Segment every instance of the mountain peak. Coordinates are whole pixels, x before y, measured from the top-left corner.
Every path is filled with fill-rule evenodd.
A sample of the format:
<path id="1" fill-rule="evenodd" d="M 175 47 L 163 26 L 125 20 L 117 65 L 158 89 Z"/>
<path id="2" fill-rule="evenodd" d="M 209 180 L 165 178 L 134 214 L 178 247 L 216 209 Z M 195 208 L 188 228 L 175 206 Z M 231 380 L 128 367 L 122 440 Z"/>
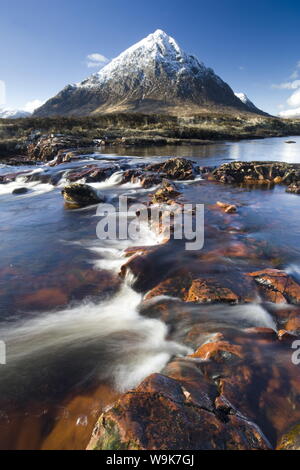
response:
<path id="1" fill-rule="evenodd" d="M 34 114 L 40 116 L 61 114 L 66 115 L 84 115 L 92 113 L 124 111 L 155 112 L 165 112 L 184 109 L 192 109 L 196 112 L 202 108 L 222 106 L 234 108 L 243 111 L 249 111 L 249 107 L 236 97 L 231 89 L 212 69 L 207 67 L 195 57 L 184 52 L 175 40 L 160 28 L 127 49 L 100 70 L 80 83 L 67 86 L 55 97 L 51 99 Z"/>
<path id="2" fill-rule="evenodd" d="M 155 36 L 165 36 L 170 37 L 161 29 L 156 29 L 152 34 Z"/>
<path id="3" fill-rule="evenodd" d="M 128 76 L 133 74 L 140 77 L 144 75 L 145 70 L 155 69 L 162 68 L 167 72 L 169 76 L 176 73 L 181 73 L 188 69 L 192 68 L 201 74 L 205 73 L 208 69 L 195 58 L 186 54 L 179 46 L 176 40 L 160 29 L 158 29 L 124 51 L 98 72 L 94 74 L 82 82 L 76 85 L 78 87 L 92 87 L 99 86 L 109 80 L 118 76 L 121 80 Z"/>

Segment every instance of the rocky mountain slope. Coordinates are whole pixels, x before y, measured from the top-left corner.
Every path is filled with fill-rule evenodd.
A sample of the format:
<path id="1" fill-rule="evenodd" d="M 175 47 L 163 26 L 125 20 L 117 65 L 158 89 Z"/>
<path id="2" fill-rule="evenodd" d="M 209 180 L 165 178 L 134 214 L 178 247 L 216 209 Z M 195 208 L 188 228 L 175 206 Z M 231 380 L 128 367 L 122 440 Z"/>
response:
<path id="1" fill-rule="evenodd" d="M 265 113 L 261 110 L 255 106 L 255 105 L 248 97 L 245 93 L 235 93 L 235 96 L 239 98 L 248 108 L 248 109 L 253 111 L 255 113 L 268 115 Z"/>
<path id="2" fill-rule="evenodd" d="M 34 115 L 40 117 L 60 115 L 76 115 L 81 116 L 103 112 L 165 112 L 172 113 L 198 112 L 202 110 L 229 108 L 243 112 L 253 112 L 260 113 L 260 111 L 239 99 L 228 85 L 210 69 L 206 67 L 193 56 L 186 54 L 179 46 L 176 41 L 161 30 L 157 30 L 122 53 L 99 71 L 80 83 L 66 86 L 63 90 L 35 111 Z"/>

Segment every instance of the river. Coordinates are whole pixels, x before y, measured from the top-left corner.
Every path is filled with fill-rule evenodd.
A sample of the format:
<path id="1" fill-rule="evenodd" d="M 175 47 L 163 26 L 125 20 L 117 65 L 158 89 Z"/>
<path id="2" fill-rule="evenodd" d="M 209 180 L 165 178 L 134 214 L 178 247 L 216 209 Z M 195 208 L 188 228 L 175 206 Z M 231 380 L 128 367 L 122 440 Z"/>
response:
<path id="1" fill-rule="evenodd" d="M 161 371 L 172 357 L 189 354 L 190 349 L 178 327 L 172 335 L 172 322 L 141 314 L 140 308 L 145 291 L 135 288 L 132 278 L 119 279 L 118 273 L 124 261 L 124 250 L 135 245 L 152 246 L 161 244 L 161 237 L 147 229 L 139 242 L 125 240 L 112 242 L 100 240 L 96 237 L 97 215 L 95 206 L 71 210 L 65 206 L 60 192 L 65 183 L 66 172 L 89 163 L 100 165 L 116 164 L 116 173 L 102 183 L 92 184 L 114 205 L 120 195 L 126 195 L 136 201 L 145 202 L 153 189 L 142 189 L 138 183 L 120 185 L 117 173 L 146 161 L 153 162 L 175 156 L 190 158 L 198 164 L 214 166 L 233 161 L 277 161 L 300 163 L 300 137 L 292 137 L 294 144 L 287 144 L 288 137 L 193 146 L 106 149 L 77 162 L 62 164 L 52 168 L 44 165 L 15 167 L 0 165 L 0 175 L 30 170 L 36 176 L 35 181 L 24 182 L 24 175 L 20 175 L 15 182 L 0 185 L 0 340 L 6 343 L 6 365 L 0 365 L 0 449 L 82 449 L 86 447 L 95 422 L 101 411 L 114 402 L 121 393 L 135 386 L 150 373 Z M 262 265 L 283 269 L 300 282 L 300 245 L 299 196 L 286 193 L 284 186 L 264 187 L 237 187 L 199 180 L 189 183 L 180 182 L 179 186 L 184 198 L 189 202 L 205 204 L 205 251 L 222 250 L 222 266 L 206 262 L 203 268 L 219 277 L 230 277 L 232 283 L 238 282 L 241 271 L 260 269 Z M 198 316 L 197 323 L 214 332 L 227 330 L 234 336 L 243 328 L 261 326 L 277 330 L 278 324 L 271 311 L 257 301 L 246 305 L 227 307 L 220 305 L 205 307 L 191 305 L 185 307 L 191 318 Z M 162 275 L 164 266 L 194 266 L 201 253 L 166 250 L 157 261 L 157 282 Z M 209 208 L 219 200 L 238 205 L 238 216 L 230 221 L 230 230 L 212 232 L 209 227 L 223 228 L 224 221 L 219 213 Z M 251 245 L 260 244 L 263 248 L 259 259 L 233 255 L 227 248 L 233 239 L 237 242 L 246 242 Z M 284 369 L 291 357 L 285 351 L 280 357 L 268 349 L 266 356 Z M 55 176 L 56 185 L 40 181 L 38 175 L 45 172 Z M 27 187 L 25 194 L 12 194 L 13 189 Z"/>

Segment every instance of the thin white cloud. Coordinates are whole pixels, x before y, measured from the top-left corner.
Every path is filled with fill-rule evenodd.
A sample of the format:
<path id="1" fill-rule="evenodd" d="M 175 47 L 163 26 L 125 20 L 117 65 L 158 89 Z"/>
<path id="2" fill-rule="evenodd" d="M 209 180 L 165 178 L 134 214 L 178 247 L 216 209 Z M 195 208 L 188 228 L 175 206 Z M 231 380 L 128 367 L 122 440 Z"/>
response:
<path id="1" fill-rule="evenodd" d="M 23 110 L 31 113 L 36 109 L 43 105 L 45 101 L 39 100 L 40 99 L 36 99 L 31 101 L 30 101 L 26 103 L 23 109 Z"/>
<path id="2" fill-rule="evenodd" d="M 87 66 L 90 68 L 96 67 L 100 67 L 109 62 L 109 59 L 107 58 L 103 55 L 99 53 L 93 53 L 88 55 L 87 56 Z"/>
<path id="3" fill-rule="evenodd" d="M 286 82 L 279 84 L 274 84 L 273 83 L 272 88 L 279 89 L 288 89 L 290 90 L 300 88 L 300 80 L 295 80 L 291 82 Z"/>
<path id="4" fill-rule="evenodd" d="M 280 112 L 279 111 L 279 116 L 285 118 L 300 118 L 300 88 L 299 88 L 288 98 L 287 103 L 292 109 L 287 109 Z"/>
<path id="5" fill-rule="evenodd" d="M 288 105 L 292 107 L 296 107 L 300 106 L 300 89 L 298 89 L 291 95 L 287 101 Z"/>
<path id="6" fill-rule="evenodd" d="M 296 118 L 300 117 L 300 81 L 299 77 L 300 61 L 298 61 L 294 70 L 290 77 L 291 81 L 284 82 L 279 84 L 272 84 L 272 88 L 284 90 L 294 90 L 291 96 L 286 101 L 288 105 L 291 109 L 284 109 L 284 105 L 278 105 L 279 109 L 283 110 L 279 112 L 279 116 L 285 118 Z"/>
<path id="7" fill-rule="evenodd" d="M 290 79 L 294 80 L 298 78 L 299 77 L 299 73 L 296 69 L 290 76 Z"/>
<path id="8" fill-rule="evenodd" d="M 300 107 L 298 108 L 287 110 L 281 111 L 279 114 L 280 117 L 287 118 L 300 118 Z"/>

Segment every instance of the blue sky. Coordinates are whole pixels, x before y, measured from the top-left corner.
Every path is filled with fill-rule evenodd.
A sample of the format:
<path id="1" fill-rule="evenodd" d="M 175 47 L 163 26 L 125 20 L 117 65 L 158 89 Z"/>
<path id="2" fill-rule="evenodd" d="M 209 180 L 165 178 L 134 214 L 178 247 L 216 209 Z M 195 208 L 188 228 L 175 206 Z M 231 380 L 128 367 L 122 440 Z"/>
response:
<path id="1" fill-rule="evenodd" d="M 87 59 L 90 54 L 100 54 L 111 59 L 128 47 L 150 33 L 159 28 L 173 36 L 185 51 L 195 55 L 208 66 L 212 67 L 236 92 L 244 92 L 261 108 L 274 114 L 284 110 L 300 108 L 300 0 L 264 0 L 189 0 L 185 1 L 169 0 L 136 1 L 68 0 L 11 0 L 0 3 L 0 80 L 6 84 L 6 107 L 24 108 L 28 103 L 37 100 L 43 101 L 55 94 L 67 84 L 80 81 L 101 67 L 91 67 L 97 56 Z"/>

